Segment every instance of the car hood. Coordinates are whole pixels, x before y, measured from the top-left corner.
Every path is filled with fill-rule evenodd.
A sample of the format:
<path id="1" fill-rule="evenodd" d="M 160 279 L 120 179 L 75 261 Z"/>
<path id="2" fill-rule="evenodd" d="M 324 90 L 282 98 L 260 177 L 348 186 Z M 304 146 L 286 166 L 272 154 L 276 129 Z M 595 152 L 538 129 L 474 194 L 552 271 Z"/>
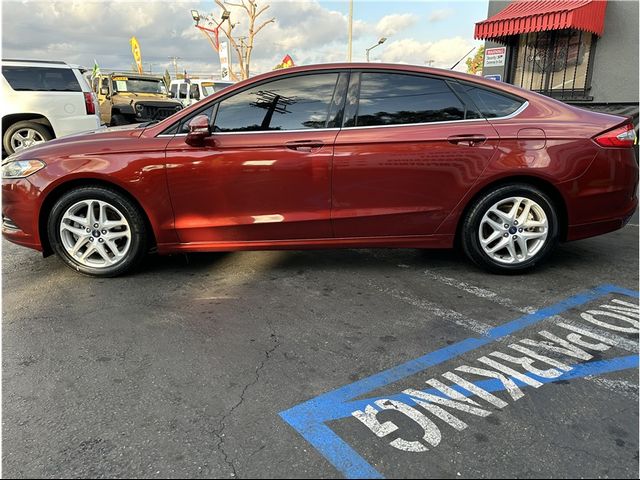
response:
<path id="1" fill-rule="evenodd" d="M 60 157 L 79 152 L 86 153 L 96 152 L 111 148 L 118 144 L 118 140 L 134 140 L 140 137 L 145 129 L 136 124 L 114 127 L 102 127 L 98 129 L 58 138 L 9 156 L 2 162 L 24 159 L 44 159 L 48 157 Z"/>

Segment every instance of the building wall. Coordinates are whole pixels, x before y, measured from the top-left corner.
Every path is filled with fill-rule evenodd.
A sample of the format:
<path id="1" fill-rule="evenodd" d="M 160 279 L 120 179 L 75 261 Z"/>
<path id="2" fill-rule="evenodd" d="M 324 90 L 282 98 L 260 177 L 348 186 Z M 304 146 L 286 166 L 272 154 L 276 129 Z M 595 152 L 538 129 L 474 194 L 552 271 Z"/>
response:
<path id="1" fill-rule="evenodd" d="M 599 38 L 596 45 L 590 94 L 594 97 L 593 103 L 637 103 L 639 99 L 638 93 L 639 85 L 638 50 L 638 42 L 639 28 L 638 24 L 639 6 L 638 1 L 626 1 L 617 0 L 609 1 L 606 9 L 605 26 L 603 36 Z"/>
<path id="2" fill-rule="evenodd" d="M 609 0 L 606 10 L 605 25 L 603 36 L 598 38 L 595 50 L 591 88 L 589 95 L 593 97 L 592 103 L 638 103 L 639 99 L 638 93 L 639 89 L 638 40 L 639 30 L 638 24 L 639 6 L 639 1 Z M 506 8 L 510 1 L 500 0 L 490 0 L 487 18 Z M 504 81 L 508 65 L 502 67 L 483 68 L 483 75 L 490 75 L 501 74 Z M 490 41 L 486 41 L 485 48 L 499 47 L 504 45 Z"/>
<path id="3" fill-rule="evenodd" d="M 487 19 L 488 18 L 501 11 L 509 5 L 510 1 L 506 0 L 489 0 Z M 487 67 L 483 69 L 482 76 L 490 75 L 501 75 L 502 81 L 505 81 L 506 77 L 506 67 L 509 66 L 505 64 L 505 66 L 499 67 Z M 485 49 L 497 47 L 504 47 L 505 45 L 496 42 L 490 41 L 485 41 Z M 481 18 L 477 21 L 483 20 Z"/>

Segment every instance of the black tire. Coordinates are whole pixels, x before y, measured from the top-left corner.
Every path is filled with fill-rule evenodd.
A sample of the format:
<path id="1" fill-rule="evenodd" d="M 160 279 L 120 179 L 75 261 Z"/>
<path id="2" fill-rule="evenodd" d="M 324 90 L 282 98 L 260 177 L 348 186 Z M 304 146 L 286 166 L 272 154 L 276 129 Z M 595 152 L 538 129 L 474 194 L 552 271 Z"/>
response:
<path id="1" fill-rule="evenodd" d="M 136 204 L 126 196 L 115 190 L 99 186 L 87 186 L 73 189 L 65 194 L 54 204 L 47 221 L 47 233 L 51 247 L 63 262 L 72 269 L 86 275 L 98 277 L 112 277 L 120 275 L 135 268 L 141 262 L 148 250 L 148 234 L 144 214 Z M 114 265 L 96 268 L 82 263 L 68 253 L 63 243 L 60 232 L 60 224 L 65 213 L 71 207 L 77 203 L 89 199 L 99 200 L 108 203 L 117 209 L 128 222 L 131 233 L 130 245 L 124 257 Z"/>
<path id="2" fill-rule="evenodd" d="M 552 200 L 546 193 L 531 185 L 518 183 L 499 187 L 484 194 L 473 203 L 465 216 L 460 234 L 462 246 L 467 257 L 479 266 L 491 272 L 504 274 L 513 273 L 520 273 L 531 269 L 545 259 L 552 251 L 558 243 L 559 234 L 558 213 Z M 536 202 L 544 211 L 547 218 L 548 230 L 545 242 L 531 258 L 514 264 L 510 264 L 499 262 L 487 254 L 481 246 L 479 235 L 482 219 L 489 209 L 498 202 L 509 197 L 524 197 Z"/>
<path id="3" fill-rule="evenodd" d="M 127 125 L 131 123 L 127 121 L 126 117 L 124 115 L 117 113 L 119 114 L 112 114 L 111 119 L 110 126 L 118 126 Z"/>
<path id="4" fill-rule="evenodd" d="M 14 153 L 14 150 L 11 144 L 11 138 L 14 134 L 16 132 L 22 129 L 28 129 L 33 130 L 39 134 L 45 141 L 51 140 L 53 136 L 49 128 L 42 124 L 30 121 L 20 121 L 9 126 L 5 131 L 3 135 L 3 146 L 6 153 L 10 155 Z"/>

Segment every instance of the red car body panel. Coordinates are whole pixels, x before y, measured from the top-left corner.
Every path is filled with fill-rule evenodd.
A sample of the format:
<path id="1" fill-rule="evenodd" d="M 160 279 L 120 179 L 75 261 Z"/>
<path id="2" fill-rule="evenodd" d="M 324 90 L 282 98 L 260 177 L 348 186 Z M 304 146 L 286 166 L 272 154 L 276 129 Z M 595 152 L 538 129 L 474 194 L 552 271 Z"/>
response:
<path id="1" fill-rule="evenodd" d="M 129 194 L 145 210 L 159 253 L 220 250 L 378 246 L 385 247 L 452 247 L 464 211 L 477 194 L 498 183 L 520 179 L 542 185 L 557 197 L 564 215 L 565 240 L 575 240 L 621 228 L 637 207 L 638 168 L 632 148 L 604 148 L 592 138 L 629 121 L 625 118 L 582 110 L 513 86 L 459 73 L 415 66 L 376 64 L 335 64 L 303 67 L 268 73 L 236 84 L 148 128 L 112 129 L 102 132 L 62 138 L 20 153 L 15 159 L 42 159 L 48 166 L 25 179 L 3 180 L 3 213 L 18 229 L 3 226 L 3 235 L 10 241 L 46 252 L 48 248 L 44 227 L 47 210 L 62 191 L 87 181 L 109 184 Z M 412 72 L 474 83 L 516 95 L 527 101 L 526 107 L 511 118 L 410 125 L 293 131 L 213 134 L 201 148 L 187 145 L 184 136 L 161 135 L 168 127 L 208 103 L 242 90 L 246 86 L 280 76 L 312 71 L 349 69 Z M 450 143 L 451 136 L 478 135 L 484 139 L 474 145 Z"/>

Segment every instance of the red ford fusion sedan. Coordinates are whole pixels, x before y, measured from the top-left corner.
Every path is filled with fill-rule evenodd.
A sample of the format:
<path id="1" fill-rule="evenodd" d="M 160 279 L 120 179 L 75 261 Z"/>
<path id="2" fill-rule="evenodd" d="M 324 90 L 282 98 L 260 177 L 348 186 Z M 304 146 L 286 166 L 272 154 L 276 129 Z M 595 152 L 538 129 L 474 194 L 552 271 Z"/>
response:
<path id="1" fill-rule="evenodd" d="M 510 85 L 450 71 L 413 66 L 384 64 L 325 64 L 268 73 L 234 85 L 158 123 L 119 128 L 58 139 L 11 156 L 3 161 L 3 234 L 9 241 L 50 254 L 55 253 L 72 269 L 94 276 L 115 276 L 133 268 L 150 249 L 164 255 L 178 252 L 355 247 L 451 248 L 458 243 L 471 260 L 493 272 L 514 272 L 529 269 L 544 259 L 558 242 L 577 240 L 622 228 L 637 208 L 638 169 L 633 148 L 635 132 L 628 118 L 589 112 Z"/>

